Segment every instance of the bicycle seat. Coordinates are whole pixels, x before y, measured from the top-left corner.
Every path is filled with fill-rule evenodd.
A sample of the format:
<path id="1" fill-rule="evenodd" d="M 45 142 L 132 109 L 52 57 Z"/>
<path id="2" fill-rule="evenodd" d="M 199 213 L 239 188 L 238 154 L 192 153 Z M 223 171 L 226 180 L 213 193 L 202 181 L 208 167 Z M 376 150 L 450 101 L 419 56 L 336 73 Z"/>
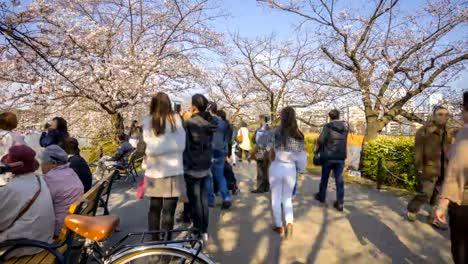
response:
<path id="1" fill-rule="evenodd" d="M 91 216 L 73 215 L 66 215 L 64 222 L 67 228 L 68 228 L 73 232 L 85 238 L 95 241 L 100 241 L 108 237 L 112 232 L 118 225 L 120 221 L 119 217 L 114 215 L 104 216 L 97 216 L 89 217 Z"/>

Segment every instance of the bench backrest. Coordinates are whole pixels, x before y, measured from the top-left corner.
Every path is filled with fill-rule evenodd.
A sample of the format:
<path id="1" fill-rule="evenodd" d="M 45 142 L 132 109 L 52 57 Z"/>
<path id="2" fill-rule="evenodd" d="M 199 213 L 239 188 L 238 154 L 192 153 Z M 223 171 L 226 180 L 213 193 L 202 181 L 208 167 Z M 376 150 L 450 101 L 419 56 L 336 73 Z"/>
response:
<path id="1" fill-rule="evenodd" d="M 104 192 L 110 184 L 109 183 L 113 176 L 113 173 L 109 173 L 103 177 L 103 179 L 96 184 L 81 197 L 77 200 L 69 207 L 68 214 L 73 214 L 90 216 L 94 216 L 98 208 L 100 199 Z M 57 245 L 72 237 L 72 233 L 64 226 L 63 226 L 59 237 L 56 241 Z"/>
<path id="2" fill-rule="evenodd" d="M 114 170 L 110 172 L 102 179 L 107 181 L 107 183 L 104 187 L 102 191 L 101 196 L 102 197 L 105 204 L 107 205 L 110 195 L 112 188 L 113 183 L 116 177 L 119 174 L 118 171 Z"/>

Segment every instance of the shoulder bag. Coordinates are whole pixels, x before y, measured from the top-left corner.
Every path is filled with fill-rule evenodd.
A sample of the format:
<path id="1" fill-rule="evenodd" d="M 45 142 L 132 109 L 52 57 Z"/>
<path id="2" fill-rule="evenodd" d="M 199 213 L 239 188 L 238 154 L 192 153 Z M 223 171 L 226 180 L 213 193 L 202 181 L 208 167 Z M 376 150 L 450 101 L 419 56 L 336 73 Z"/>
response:
<path id="1" fill-rule="evenodd" d="M 38 189 L 34 195 L 28 202 L 25 207 L 21 210 L 17 216 L 8 226 L 8 227 L 3 230 L 0 230 L 0 234 L 1 233 L 7 230 L 13 226 L 15 222 L 21 218 L 31 207 L 37 199 L 39 195 L 41 192 L 42 186 L 41 181 L 37 175 L 35 176 L 38 182 Z"/>

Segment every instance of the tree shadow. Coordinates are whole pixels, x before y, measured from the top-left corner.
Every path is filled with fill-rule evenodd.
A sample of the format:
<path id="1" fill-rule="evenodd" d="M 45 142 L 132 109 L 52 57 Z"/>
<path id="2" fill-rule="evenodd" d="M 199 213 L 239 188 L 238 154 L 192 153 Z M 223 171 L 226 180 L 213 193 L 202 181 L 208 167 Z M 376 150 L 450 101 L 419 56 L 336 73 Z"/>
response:
<path id="1" fill-rule="evenodd" d="M 390 258 L 393 263 L 427 263 L 427 260 L 425 260 L 416 254 L 403 243 L 400 240 L 393 230 L 376 217 L 361 210 L 354 206 L 348 206 L 350 212 L 347 216 L 353 230 L 361 245 L 365 246 L 370 242 L 381 252 Z M 436 261 L 436 263 L 443 263 L 443 259 Z"/>

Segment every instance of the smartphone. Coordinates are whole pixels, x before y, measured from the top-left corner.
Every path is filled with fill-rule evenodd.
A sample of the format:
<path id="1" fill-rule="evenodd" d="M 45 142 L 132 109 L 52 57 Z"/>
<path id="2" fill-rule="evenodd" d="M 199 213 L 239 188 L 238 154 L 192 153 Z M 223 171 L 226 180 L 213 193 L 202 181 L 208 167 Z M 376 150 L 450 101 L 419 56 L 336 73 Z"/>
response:
<path id="1" fill-rule="evenodd" d="M 181 104 L 179 103 L 175 103 L 174 110 L 175 108 L 175 112 L 180 113 L 181 113 L 182 107 L 181 109 Z"/>

